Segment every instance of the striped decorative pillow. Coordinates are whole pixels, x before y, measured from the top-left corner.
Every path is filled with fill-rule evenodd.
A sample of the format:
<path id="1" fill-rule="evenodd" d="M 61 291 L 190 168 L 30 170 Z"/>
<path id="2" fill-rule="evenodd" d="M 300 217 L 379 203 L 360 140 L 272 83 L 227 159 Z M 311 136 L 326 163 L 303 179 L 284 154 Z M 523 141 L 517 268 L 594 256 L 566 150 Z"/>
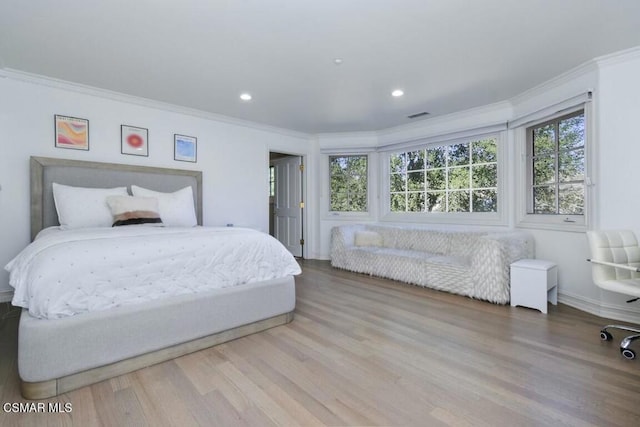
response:
<path id="1" fill-rule="evenodd" d="M 145 197 L 119 196 L 108 196 L 107 203 L 111 211 L 113 218 L 113 227 L 118 226 L 141 224 L 148 224 L 162 226 L 162 221 L 159 214 L 158 202 L 157 198 Z"/>

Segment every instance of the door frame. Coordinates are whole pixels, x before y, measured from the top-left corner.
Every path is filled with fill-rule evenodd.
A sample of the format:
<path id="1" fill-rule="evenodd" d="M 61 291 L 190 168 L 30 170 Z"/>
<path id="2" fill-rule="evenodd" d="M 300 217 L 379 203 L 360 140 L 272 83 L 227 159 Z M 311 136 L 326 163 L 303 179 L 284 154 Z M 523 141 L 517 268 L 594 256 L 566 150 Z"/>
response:
<path id="1" fill-rule="evenodd" d="M 308 192 L 307 186 L 308 178 L 307 180 L 308 167 L 307 162 L 308 156 L 304 153 L 291 152 L 287 150 L 283 150 L 268 148 L 266 153 L 267 161 L 267 167 L 271 166 L 270 153 L 276 153 L 283 154 L 287 156 L 300 157 L 303 166 L 303 170 L 301 173 L 301 199 L 305 204 L 303 209 L 302 207 L 301 222 L 301 237 L 304 241 L 301 252 L 301 258 L 304 259 L 307 252 L 306 247 L 307 249 L 309 243 L 307 239 L 308 234 L 307 229 L 308 219 L 307 215 L 308 209 L 308 203 L 307 196 Z M 269 197 L 267 193 L 267 207 L 269 203 Z M 269 211 L 267 215 L 271 215 Z"/>

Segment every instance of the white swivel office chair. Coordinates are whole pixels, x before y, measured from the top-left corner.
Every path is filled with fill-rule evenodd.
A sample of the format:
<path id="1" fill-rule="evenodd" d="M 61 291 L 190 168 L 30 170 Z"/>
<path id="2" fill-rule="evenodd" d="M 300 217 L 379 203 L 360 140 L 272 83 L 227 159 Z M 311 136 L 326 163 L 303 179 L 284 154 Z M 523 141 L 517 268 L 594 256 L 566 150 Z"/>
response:
<path id="1" fill-rule="evenodd" d="M 640 247 L 634 233 L 629 230 L 620 230 L 618 231 L 591 231 L 587 232 L 591 255 L 589 260 L 592 264 L 592 274 L 595 284 L 605 290 L 635 297 L 626 302 L 632 302 L 640 299 Z M 628 359 L 635 359 L 637 353 L 629 347 L 633 341 L 640 339 L 640 328 L 618 325 L 607 325 L 599 332 L 602 340 L 609 341 L 613 339 L 612 334 L 607 330 L 612 328 L 635 333 L 622 339 L 620 346 L 621 354 Z"/>

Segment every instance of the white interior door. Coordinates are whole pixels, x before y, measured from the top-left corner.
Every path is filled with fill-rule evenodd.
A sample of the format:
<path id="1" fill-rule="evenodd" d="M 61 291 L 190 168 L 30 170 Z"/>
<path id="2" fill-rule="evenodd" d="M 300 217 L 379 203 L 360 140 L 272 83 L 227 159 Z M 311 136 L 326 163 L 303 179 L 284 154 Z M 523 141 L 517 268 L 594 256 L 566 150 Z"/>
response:
<path id="1" fill-rule="evenodd" d="M 275 180 L 274 229 L 274 235 L 294 256 L 302 257 L 302 184 L 301 157 L 294 156 L 290 156 L 273 161 Z"/>

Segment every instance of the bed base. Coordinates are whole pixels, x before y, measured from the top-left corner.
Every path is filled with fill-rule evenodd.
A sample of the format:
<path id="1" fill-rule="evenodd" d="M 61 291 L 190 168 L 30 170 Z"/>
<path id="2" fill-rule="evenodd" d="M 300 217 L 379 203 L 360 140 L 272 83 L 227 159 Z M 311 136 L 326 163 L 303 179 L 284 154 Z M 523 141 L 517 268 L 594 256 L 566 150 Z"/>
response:
<path id="1" fill-rule="evenodd" d="M 226 342 L 291 322 L 294 315 L 292 311 L 286 313 L 210 335 L 190 341 L 127 359 L 114 363 L 55 379 L 39 382 L 21 382 L 21 393 L 25 399 L 43 399 L 52 397 L 86 386 L 172 359 Z"/>

